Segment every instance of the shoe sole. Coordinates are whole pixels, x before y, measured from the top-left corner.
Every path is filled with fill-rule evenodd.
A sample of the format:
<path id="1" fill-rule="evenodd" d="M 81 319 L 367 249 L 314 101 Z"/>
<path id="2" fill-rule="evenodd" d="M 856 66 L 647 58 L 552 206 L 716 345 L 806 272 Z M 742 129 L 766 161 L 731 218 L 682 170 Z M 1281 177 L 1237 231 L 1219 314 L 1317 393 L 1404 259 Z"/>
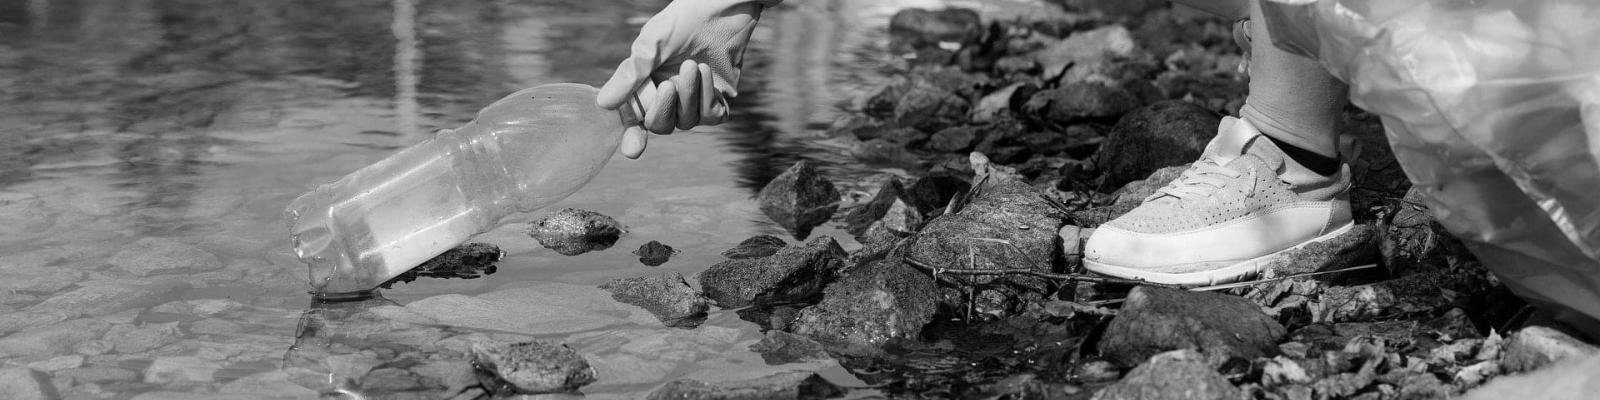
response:
<path id="1" fill-rule="evenodd" d="M 1258 275 L 1269 260 L 1285 252 L 1302 248 L 1310 244 L 1323 242 L 1349 232 L 1355 225 L 1353 221 L 1333 231 L 1282 250 L 1217 269 L 1184 273 L 1163 273 L 1134 268 L 1101 263 L 1087 259 L 1083 260 L 1086 269 L 1097 273 L 1121 278 L 1142 280 L 1154 283 L 1174 285 L 1213 285 L 1237 282 Z"/>

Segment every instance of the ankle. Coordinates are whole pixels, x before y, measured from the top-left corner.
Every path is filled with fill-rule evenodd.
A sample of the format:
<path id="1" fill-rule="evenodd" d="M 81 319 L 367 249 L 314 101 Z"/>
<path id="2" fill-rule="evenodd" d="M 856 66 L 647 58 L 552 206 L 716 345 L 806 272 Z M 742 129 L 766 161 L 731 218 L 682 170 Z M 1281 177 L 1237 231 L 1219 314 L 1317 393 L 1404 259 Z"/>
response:
<path id="1" fill-rule="evenodd" d="M 1262 135 L 1276 144 L 1290 160 L 1319 175 L 1330 176 L 1338 172 L 1342 163 L 1336 151 L 1333 157 L 1326 156 L 1284 141 L 1270 135 Z"/>

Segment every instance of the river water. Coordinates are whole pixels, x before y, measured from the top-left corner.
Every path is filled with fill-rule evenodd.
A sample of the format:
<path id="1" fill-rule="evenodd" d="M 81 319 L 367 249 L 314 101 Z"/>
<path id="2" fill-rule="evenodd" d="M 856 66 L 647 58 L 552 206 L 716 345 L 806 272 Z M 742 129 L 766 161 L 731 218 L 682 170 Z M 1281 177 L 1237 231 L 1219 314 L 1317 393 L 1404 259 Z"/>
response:
<path id="1" fill-rule="evenodd" d="M 441 128 L 458 126 L 482 106 L 516 89 L 550 82 L 602 83 L 625 53 L 640 25 L 663 1 L 170 0 L 0 0 L 0 193 L 0 366 L 7 381 L 42 381 L 65 398 L 304 398 L 372 383 L 351 383 L 369 370 L 395 368 L 381 329 L 345 324 L 311 305 L 304 266 L 290 254 L 281 211 L 293 197 L 378 159 Z M 514 223 L 478 237 L 509 252 L 494 275 L 474 280 L 425 279 L 383 292 L 387 309 L 419 315 L 419 326 L 456 332 L 498 332 L 567 343 L 591 360 L 601 379 L 581 391 L 590 398 L 634 398 L 674 379 L 734 380 L 790 370 L 815 370 L 839 384 L 860 385 L 833 361 L 769 365 L 747 348 L 762 335 L 730 311 L 716 311 L 696 330 L 667 329 L 641 310 L 613 302 L 597 285 L 611 278 L 677 271 L 689 276 L 722 259 L 717 253 L 754 234 L 780 234 L 751 201 L 759 187 L 800 157 L 817 159 L 845 181 L 875 173 L 843 163 L 840 146 L 818 138 L 847 100 L 878 82 L 894 62 L 884 49 L 888 16 L 904 7 L 940 7 L 948 1 L 800 0 L 766 13 L 756 33 L 730 123 L 654 139 L 642 160 L 616 159 L 586 188 L 551 209 L 578 207 L 614 216 L 630 230 L 612 249 L 568 258 L 542 248 Z M 653 239 L 681 250 L 662 267 L 646 268 L 629 251 Z M 316 336 L 356 339 L 338 351 Z M 837 228 L 818 230 L 853 245 Z M 416 399 L 441 394 L 418 385 Z M 321 332 L 297 331 L 308 318 Z M 388 387 L 404 393 L 407 382 L 391 382 Z M 414 377 L 403 371 L 387 376 L 400 381 Z"/>

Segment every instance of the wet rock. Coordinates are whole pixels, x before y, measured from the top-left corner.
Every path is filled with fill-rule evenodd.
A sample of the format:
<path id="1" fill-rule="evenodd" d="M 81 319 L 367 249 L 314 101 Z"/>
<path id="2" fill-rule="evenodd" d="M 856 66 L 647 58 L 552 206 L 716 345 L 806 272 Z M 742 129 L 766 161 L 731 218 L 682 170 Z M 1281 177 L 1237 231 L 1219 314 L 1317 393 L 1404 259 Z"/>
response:
<path id="1" fill-rule="evenodd" d="M 409 283 L 421 277 L 475 279 L 495 273 L 497 269 L 496 263 L 505 256 L 505 252 L 495 245 L 486 243 L 466 243 L 449 250 L 400 275 L 381 284 L 379 288 L 389 288 L 398 283 Z"/>
<path id="2" fill-rule="evenodd" d="M 1121 25 L 1108 25 L 1095 29 L 1075 32 L 1063 40 L 1038 51 L 1032 55 L 1042 67 L 1044 76 L 1055 76 L 1063 74 L 1070 66 L 1094 66 L 1116 57 L 1126 57 L 1132 55 L 1137 47 L 1128 30 Z"/>
<path id="3" fill-rule="evenodd" d="M 895 105 L 893 112 L 894 119 L 898 124 L 926 132 L 934 132 L 951 126 L 955 126 L 967 120 L 971 105 L 964 99 L 956 94 L 923 81 L 914 81 L 903 93 Z"/>
<path id="4" fill-rule="evenodd" d="M 31 309 L 0 314 L 0 333 L 6 333 L 27 328 L 50 325 L 73 318 L 78 314 L 64 311 L 45 309 Z"/>
<path id="5" fill-rule="evenodd" d="M 1501 377 L 1490 381 L 1483 386 L 1467 392 L 1461 398 L 1467 400 L 1497 400 L 1501 399 L 1542 400 L 1587 399 L 1600 392 L 1600 379 L 1595 379 L 1595 371 L 1600 371 L 1600 355 L 1591 355 L 1586 357 L 1565 360 L 1525 374 Z"/>
<path id="6" fill-rule="evenodd" d="M 0 369 L 0 398 L 15 400 L 37 400 L 60 399 L 61 395 L 48 375 L 42 372 L 26 368 L 6 367 Z"/>
<path id="7" fill-rule="evenodd" d="M 1126 400 L 1207 399 L 1232 399 L 1243 398 L 1237 388 L 1221 375 L 1205 360 L 1209 357 L 1191 350 L 1179 350 L 1157 354 L 1133 369 L 1121 380 L 1094 394 L 1093 400 Z"/>
<path id="8" fill-rule="evenodd" d="M 1066 126 L 1078 122 L 1119 118 L 1139 107 L 1138 99 L 1130 93 L 1124 90 L 1096 83 L 1070 83 L 1056 89 L 1043 90 L 1033 94 L 1023 107 L 1024 111 L 1037 115 L 1041 120 L 1061 126 Z"/>
<path id="9" fill-rule="evenodd" d="M 779 330 L 768 330 L 761 341 L 750 346 L 750 350 L 759 354 L 768 365 L 776 365 L 832 359 L 831 357 L 820 343 L 806 337 Z"/>
<path id="10" fill-rule="evenodd" d="M 176 342 L 182 338 L 183 331 L 178 327 L 179 322 L 170 322 L 166 323 L 149 323 L 139 327 L 134 327 L 130 325 L 119 325 L 112 328 L 105 334 L 104 339 L 113 344 L 115 351 L 126 354 L 138 353 L 151 350 L 162 346 Z"/>
<path id="11" fill-rule="evenodd" d="M 951 8 L 942 10 L 912 9 L 901 10 L 891 17 L 889 27 L 892 48 L 899 52 L 903 52 L 916 48 L 938 46 L 943 42 L 962 44 L 976 41 L 982 34 L 981 20 L 977 12 L 967 9 Z"/>
<path id="12" fill-rule="evenodd" d="M 44 372 L 51 372 L 64 369 L 75 368 L 82 366 L 85 360 L 82 355 L 73 354 L 71 355 L 60 356 L 40 361 L 31 362 L 26 364 L 28 368 Z"/>
<path id="13" fill-rule="evenodd" d="M 110 262 L 112 266 L 137 276 L 203 272 L 217 269 L 223 266 L 220 260 L 214 255 L 198 247 L 167 238 L 147 237 L 128 245 L 111 257 Z"/>
<path id="14" fill-rule="evenodd" d="M 1577 339 L 1559 330 L 1537 325 L 1526 327 L 1512 334 L 1505 344 L 1501 361 L 1503 370 L 1510 373 L 1535 370 L 1551 364 L 1570 359 L 1578 359 L 1600 355 L 1600 348 Z"/>
<path id="15" fill-rule="evenodd" d="M 604 250 L 610 247 L 626 232 L 625 227 L 612 218 L 595 212 L 572 208 L 567 208 L 541 218 L 532 222 L 527 233 L 540 242 L 542 246 L 553 250 L 562 255 L 571 256 L 582 254 L 587 252 Z"/>
<path id="16" fill-rule="evenodd" d="M 638 256 L 641 263 L 647 266 L 658 266 L 663 264 L 671 258 L 678 251 L 667 245 L 652 240 L 646 243 L 632 253 Z"/>
<path id="17" fill-rule="evenodd" d="M 1286 334 L 1285 328 L 1264 314 L 1257 305 L 1244 298 L 1215 293 L 1140 286 L 1129 292 L 1121 310 L 1106 329 L 1097 349 L 1108 358 L 1128 365 L 1136 364 L 1157 353 L 1179 349 L 1193 349 L 1205 355 L 1207 361 L 1217 366 L 1230 357 L 1250 359 L 1277 354 L 1277 341 Z"/>
<path id="18" fill-rule="evenodd" d="M 97 282 L 90 284 L 84 281 L 77 289 L 56 295 L 28 308 L 28 310 L 53 310 L 75 315 L 99 316 L 129 309 L 154 305 L 174 293 L 180 292 L 189 288 L 189 284 L 176 282 L 162 282 L 146 284 L 132 283 Z"/>
<path id="19" fill-rule="evenodd" d="M 837 209 L 840 196 L 834 184 L 819 174 L 809 161 L 801 160 L 768 183 L 757 196 L 761 211 L 775 222 L 789 231 L 798 239 L 805 239 L 814 227 L 828 220 Z"/>
<path id="20" fill-rule="evenodd" d="M 750 400 L 761 399 L 784 400 L 819 399 L 838 397 L 845 393 L 844 389 L 827 381 L 813 372 L 784 372 L 760 378 L 739 381 L 723 382 L 708 382 L 693 380 L 680 380 L 669 383 L 651 392 L 647 398 L 651 400 Z"/>
<path id="21" fill-rule="evenodd" d="M 905 264 L 899 251 L 891 251 L 880 258 L 865 260 L 836 282 L 826 288 L 822 301 L 816 305 L 802 309 L 799 316 L 791 325 L 791 332 L 812 338 L 827 345 L 836 352 L 848 354 L 876 354 L 881 346 L 894 340 L 918 338 L 924 326 L 932 319 L 938 299 L 937 288 L 932 278 L 911 266 Z"/>
<path id="22" fill-rule="evenodd" d="M 834 239 L 824 236 L 809 240 L 804 246 L 783 248 L 773 255 L 762 258 L 730 259 L 716 264 L 700 274 L 699 280 L 706 296 L 723 308 L 736 308 L 754 305 L 784 302 L 811 302 L 827 283 L 832 281 L 844 262 L 847 255 Z"/>
<path id="23" fill-rule="evenodd" d="M 737 259 L 760 258 L 769 256 L 776 253 L 787 245 L 783 239 L 769 235 L 758 235 L 746 239 L 734 247 L 721 253 L 722 256 L 732 259 Z"/>
<path id="24" fill-rule="evenodd" d="M 931 219 L 911 240 L 907 253 L 908 258 L 933 267 L 991 269 L 1031 268 L 1045 273 L 1060 255 L 1056 233 L 1063 224 L 1064 215 L 1045 200 L 1040 192 L 1020 180 L 991 174 L 969 192 L 970 200 L 960 210 Z M 981 299 L 975 306 L 983 314 L 1005 315 L 1029 298 L 1041 297 L 1048 284 L 1041 279 L 1023 276 L 982 277 L 966 278 L 978 284 L 985 284 L 998 280 L 1004 284 L 989 285 L 978 294 Z"/>
<path id="25" fill-rule="evenodd" d="M 705 318 L 709 307 L 705 298 L 692 288 L 680 273 L 672 271 L 657 275 L 631 278 L 618 278 L 609 281 L 599 287 L 611 293 L 612 298 L 620 302 L 645 308 L 669 327 L 692 328 L 698 326 Z"/>
<path id="26" fill-rule="evenodd" d="M 516 343 L 482 342 L 472 345 L 473 360 L 480 383 L 494 393 L 512 393 L 533 394 L 571 392 L 596 380 L 594 371 L 583 357 L 568 346 L 538 341 Z"/>
<path id="27" fill-rule="evenodd" d="M 46 326 L 20 331 L 0 339 L 0 356 L 40 356 L 62 354 L 73 348 L 78 343 L 98 338 L 110 329 L 111 324 L 97 319 L 77 319 Z"/>
<path id="28" fill-rule="evenodd" d="M 85 274 L 81 271 L 41 268 L 8 268 L 0 263 L 0 271 L 4 271 L 8 278 L 0 282 L 0 290 L 11 292 L 36 293 L 45 294 L 54 293 L 67 288 L 82 280 Z"/>
<path id="29" fill-rule="evenodd" d="M 979 134 L 982 128 L 977 126 L 965 125 L 942 129 L 935 133 L 930 137 L 926 146 L 928 149 L 942 152 L 949 152 L 953 153 L 966 151 L 972 147 L 979 137 Z"/>
<path id="30" fill-rule="evenodd" d="M 1079 364 L 1073 368 L 1073 375 L 1075 380 L 1079 382 L 1103 382 L 1117 379 L 1121 374 L 1114 364 L 1110 362 L 1102 360 L 1093 360 Z"/>
<path id="31" fill-rule="evenodd" d="M 1166 101 L 1145 106 L 1122 117 L 1107 135 L 1099 152 L 1097 167 L 1106 174 L 1105 186 L 1117 187 L 1134 180 L 1143 178 L 1164 167 L 1180 165 L 1195 161 L 1200 155 L 1205 146 L 1215 134 L 1221 119 L 1215 113 L 1189 103 L 1178 101 Z"/>
<path id="32" fill-rule="evenodd" d="M 392 393 L 414 391 L 429 388 L 428 382 L 424 381 L 421 376 L 410 371 L 396 368 L 381 368 L 372 371 L 360 378 L 361 386 L 364 389 L 381 393 Z"/>
<path id="33" fill-rule="evenodd" d="M 211 382 L 215 374 L 222 366 L 218 362 L 193 356 L 162 356 L 154 359 L 144 373 L 144 382 L 166 384 L 180 382 Z"/>

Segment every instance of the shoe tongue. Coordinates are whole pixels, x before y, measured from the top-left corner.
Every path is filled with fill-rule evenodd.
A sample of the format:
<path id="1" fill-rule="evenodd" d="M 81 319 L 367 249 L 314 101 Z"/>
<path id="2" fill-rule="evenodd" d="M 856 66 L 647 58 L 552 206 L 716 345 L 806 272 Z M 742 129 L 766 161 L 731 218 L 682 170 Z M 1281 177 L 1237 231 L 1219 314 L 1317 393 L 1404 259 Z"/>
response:
<path id="1" fill-rule="evenodd" d="M 1202 158 L 1214 160 L 1218 165 L 1226 165 L 1234 159 L 1243 154 L 1246 148 L 1255 137 L 1259 136 L 1258 131 L 1246 121 L 1232 117 L 1224 117 L 1219 125 L 1217 135 L 1207 145 L 1203 151 Z"/>

